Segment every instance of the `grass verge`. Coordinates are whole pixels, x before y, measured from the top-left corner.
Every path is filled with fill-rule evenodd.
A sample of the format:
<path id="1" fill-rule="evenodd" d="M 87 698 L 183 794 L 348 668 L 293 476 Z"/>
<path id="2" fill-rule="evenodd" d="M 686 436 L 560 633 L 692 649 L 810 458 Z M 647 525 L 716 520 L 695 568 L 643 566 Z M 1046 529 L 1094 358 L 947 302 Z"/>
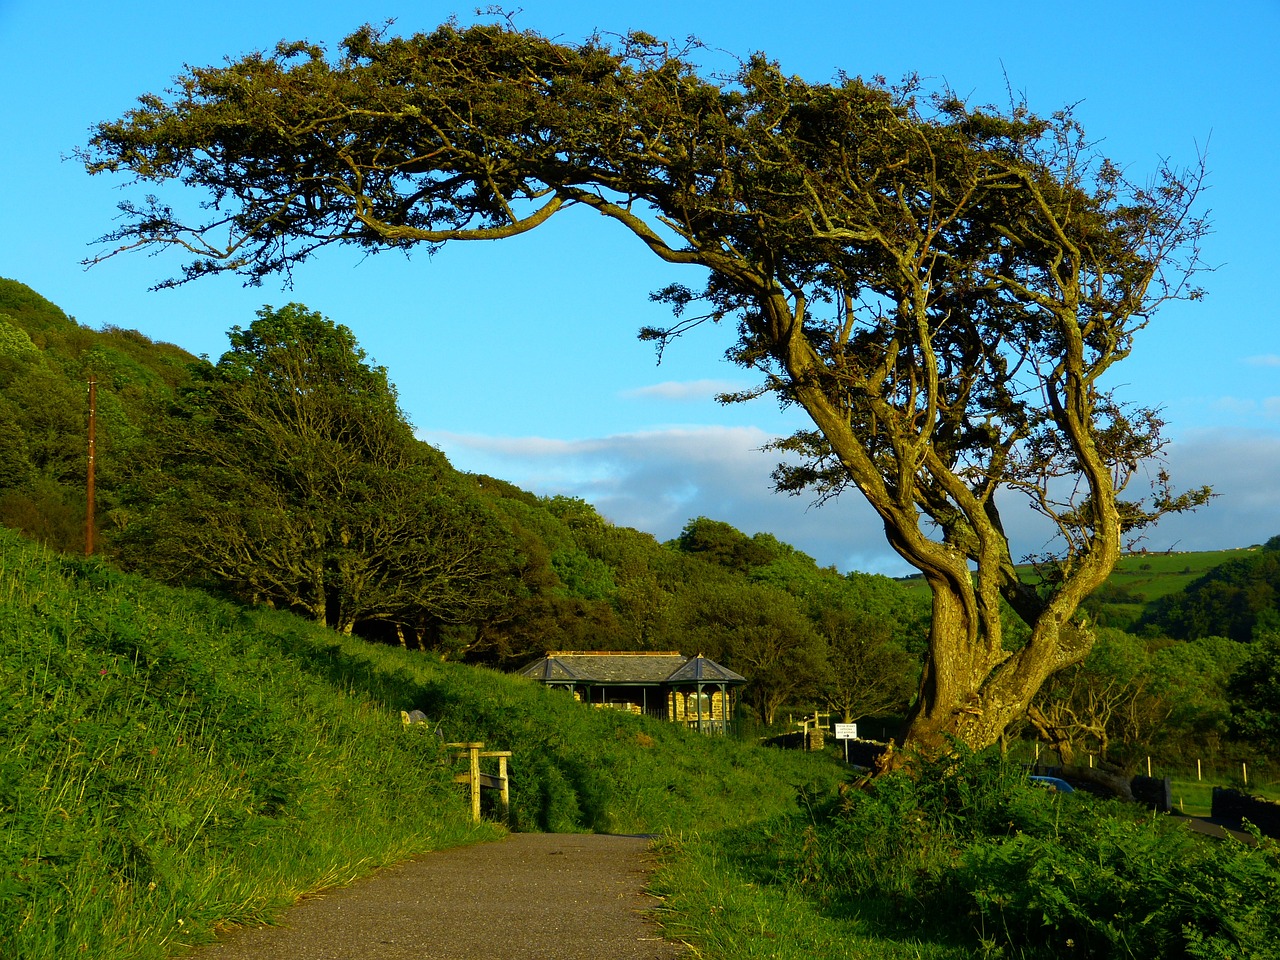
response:
<path id="1" fill-rule="evenodd" d="M 833 958 L 967 957 L 1040 958 L 1252 958 L 1266 960 L 1280 956 L 1280 844 L 1255 835 L 1253 844 L 1200 837 L 1175 818 L 1083 794 L 1057 795 L 1028 786 L 1022 770 L 983 754 L 922 765 L 915 780 L 897 774 L 847 792 L 839 802 L 761 824 L 716 833 L 666 838 L 665 857 L 652 889 L 664 899 L 664 922 L 669 934 L 688 941 L 702 960 Z"/>
<path id="2" fill-rule="evenodd" d="M 498 837 L 500 827 L 471 824 L 445 740 L 482 740 L 512 751 L 512 818 L 518 828 L 645 833 L 709 823 L 740 824 L 796 809 L 797 790 L 829 794 L 841 774 L 831 758 L 767 751 L 719 738 L 707 738 L 653 720 L 591 710 L 528 681 L 338 636 L 288 615 L 243 609 L 196 592 L 167 589 L 93 561 L 57 556 L 0 529 L 0 956 L 39 960 L 85 955 L 101 960 L 160 958 L 212 939 L 219 926 L 268 921 L 304 893 L 350 881 L 381 865 L 436 848 Z M 431 724 L 405 729 L 398 714 L 413 707 L 429 713 Z"/>

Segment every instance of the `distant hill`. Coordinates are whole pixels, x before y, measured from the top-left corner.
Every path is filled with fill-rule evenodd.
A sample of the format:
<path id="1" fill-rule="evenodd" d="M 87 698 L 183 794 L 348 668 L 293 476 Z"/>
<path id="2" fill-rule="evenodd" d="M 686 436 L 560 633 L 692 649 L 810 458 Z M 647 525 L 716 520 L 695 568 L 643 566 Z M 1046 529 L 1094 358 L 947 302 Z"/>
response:
<path id="1" fill-rule="evenodd" d="M 750 679 L 745 698 L 760 722 L 769 723 L 783 702 L 801 712 L 826 705 L 834 685 L 843 687 L 841 713 L 874 708 L 851 701 L 832 665 L 856 661 L 863 677 L 873 670 L 894 675 L 874 709 L 893 713 L 907 706 L 928 614 L 918 598 L 887 577 L 856 573 L 844 576 L 769 534 L 748 535 L 712 518 L 692 518 L 680 538 L 662 544 L 649 533 L 614 525 L 581 499 L 537 496 L 501 479 L 455 472 L 440 451 L 416 451 L 433 464 L 431 478 L 395 492 L 401 503 L 430 504 L 440 517 L 464 516 L 466 521 L 446 530 L 484 531 L 501 563 L 484 567 L 501 600 L 478 606 L 416 598 L 340 622 L 337 616 L 350 594 L 318 604 L 301 598 L 297 583 L 335 583 L 355 547 L 335 559 L 351 529 L 330 523 L 331 537 L 297 563 L 281 549 L 263 564 L 266 547 L 313 543 L 286 523 L 290 516 L 310 522 L 339 498 L 323 493 L 296 504 L 281 484 L 296 483 L 296 465 L 333 463 L 316 442 L 280 433 L 254 447 L 268 457 L 288 448 L 287 462 L 249 473 L 233 453 L 266 433 L 237 434 L 244 422 L 204 403 L 220 382 L 220 364 L 124 329 L 90 329 L 17 280 L 0 280 L 0 523 L 63 553 L 82 553 L 85 544 L 87 383 L 97 383 L 96 552 L 120 566 L 164 581 L 309 615 L 373 641 L 432 651 L 442 658 L 503 667 L 528 661 L 550 649 L 669 650 L 703 653 Z M 226 527 L 240 565 L 204 563 L 203 535 Z M 448 569 L 464 548 L 443 535 L 432 538 L 419 569 Z M 371 494 L 365 516 L 384 517 L 388 500 Z M 466 592 L 481 578 L 457 576 L 442 580 Z M 252 329 L 253 317 L 226 317 L 227 328 Z M 391 554 L 368 558 L 371 570 Z M 286 508 L 253 512 L 278 501 Z"/>
<path id="2" fill-rule="evenodd" d="M 1154 611 L 1171 608 L 1171 599 L 1184 593 L 1196 583 L 1220 568 L 1258 555 L 1265 548 L 1260 544 L 1247 547 L 1213 551 L 1161 552 L 1134 552 L 1121 557 L 1107 582 L 1081 606 L 1099 625 L 1129 630 L 1148 628 L 1161 630 L 1171 636 L 1183 636 L 1182 632 L 1161 621 Z M 914 576 L 898 580 L 912 591 L 927 593 L 927 586 L 922 577 Z M 1224 620 L 1216 635 L 1231 636 Z"/>

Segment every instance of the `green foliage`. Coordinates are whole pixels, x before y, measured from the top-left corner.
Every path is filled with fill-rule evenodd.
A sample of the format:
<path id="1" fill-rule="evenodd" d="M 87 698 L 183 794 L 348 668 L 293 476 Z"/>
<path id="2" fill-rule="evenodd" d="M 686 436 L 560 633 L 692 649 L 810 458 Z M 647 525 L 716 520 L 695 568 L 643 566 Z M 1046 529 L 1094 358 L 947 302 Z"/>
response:
<path id="1" fill-rule="evenodd" d="M 1118 768 L 1133 772 L 1141 758 L 1157 749 L 1169 760 L 1203 755 L 1226 732 L 1229 709 L 1227 681 L 1246 654 L 1246 646 L 1224 638 L 1205 638 L 1189 641 L 1141 638 L 1110 628 L 1099 629 L 1097 643 L 1083 662 L 1059 672 L 1041 690 L 1034 703 L 1033 719 L 1042 736 L 1049 738 L 1065 764 L 1079 763 L 1085 753 L 1096 755 Z"/>
<path id="2" fill-rule="evenodd" d="M 673 860 L 662 867 L 658 890 L 681 897 L 673 927 L 698 945 L 736 939 L 738 952 L 710 956 L 767 956 L 764 943 L 828 938 L 833 926 L 844 931 L 858 956 L 958 956 L 1191 958 L 1280 956 L 1280 845 L 1255 835 L 1256 845 L 1211 840 L 1192 833 L 1181 822 L 1080 794 L 1053 795 L 1028 784 L 1022 771 L 993 756 L 960 753 L 942 764 L 922 763 L 913 779 L 897 773 L 848 791 L 838 805 L 816 809 L 814 816 L 789 818 L 671 846 Z M 789 902 L 789 927 L 757 927 L 749 917 L 699 916 L 696 892 L 675 892 L 686 865 L 712 861 L 739 885 L 758 888 L 747 899 L 776 913 L 778 902 Z M 809 955 L 820 958 L 851 955 L 823 942 Z"/>
<path id="3" fill-rule="evenodd" d="M 686 553 L 700 555 L 716 565 L 738 572 L 745 572 L 752 568 L 766 565 L 776 555 L 770 546 L 747 536 L 726 523 L 700 516 L 688 522 L 676 542 L 679 549 Z"/>
<path id="4" fill-rule="evenodd" d="M 452 783 L 453 760 L 442 740 L 479 740 L 512 750 L 512 821 L 522 828 L 643 833 L 690 829 L 703 822 L 743 823 L 795 809 L 799 784 L 831 792 L 840 770 L 828 757 L 778 753 L 643 718 L 593 710 L 526 680 L 343 637 L 286 614 L 242 609 L 192 591 L 173 591 L 86 560 L 61 558 L 0 530 L 0 841 L 0 955 L 36 960 L 74 955 L 85 942 L 98 958 L 161 957 L 181 944 L 208 940 L 214 925 L 265 919 L 303 893 L 351 879 L 382 863 L 441 846 L 495 835 L 491 827 L 471 827 L 464 797 Z M 426 710 L 432 722 L 404 728 L 400 710 Z"/>
<path id="5" fill-rule="evenodd" d="M 48 301 L 17 281 L 0 278 L 0 522 L 60 550 L 78 550 L 85 543 L 86 483 L 87 380 L 97 380 L 97 436 L 96 451 L 97 511 L 107 535 L 127 519 L 121 511 L 120 495 L 126 471 L 138 458 L 156 401 L 188 378 L 192 356 L 172 345 L 154 343 L 136 332 L 110 328 L 97 332 L 81 326 Z"/>
<path id="6" fill-rule="evenodd" d="M 230 331 L 231 349 L 158 420 L 153 460 L 139 469 L 133 504 L 137 517 L 118 539 L 123 557 L 135 567 L 170 581 L 219 588 L 241 598 L 291 609 L 347 633 L 362 623 L 387 622 L 409 630 L 465 622 L 503 608 L 512 589 L 513 546 L 482 502 L 458 482 L 442 455 L 414 438 L 383 368 L 369 366 L 351 331 L 295 303 L 278 310 L 263 308 L 250 328 Z"/>
<path id="7" fill-rule="evenodd" d="M 1280 629 L 1264 631 L 1253 643 L 1248 657 L 1230 678 L 1231 712 L 1230 725 L 1233 733 L 1260 745 L 1269 745 L 1274 753 L 1280 741 Z"/>
<path id="8" fill-rule="evenodd" d="M 1263 549 L 1234 557 L 1214 567 L 1189 584 L 1182 592 L 1168 595 L 1152 605 L 1138 623 L 1139 628 L 1154 629 L 1176 638 L 1190 638 L 1218 635 L 1242 642 L 1251 641 L 1259 616 L 1265 611 L 1275 611 L 1280 605 L 1280 550 Z"/>

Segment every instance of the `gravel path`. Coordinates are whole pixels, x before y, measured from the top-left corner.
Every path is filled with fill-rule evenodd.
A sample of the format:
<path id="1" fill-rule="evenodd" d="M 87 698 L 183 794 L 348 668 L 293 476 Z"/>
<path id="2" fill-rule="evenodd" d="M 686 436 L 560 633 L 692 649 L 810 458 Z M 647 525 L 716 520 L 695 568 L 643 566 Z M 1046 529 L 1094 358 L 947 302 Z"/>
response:
<path id="1" fill-rule="evenodd" d="M 641 889 L 651 868 L 646 838 L 568 834 L 513 834 L 501 841 L 439 851 L 376 872 L 370 877 L 301 901 L 284 915 L 279 926 L 236 930 L 191 955 L 199 960 L 540 960 L 673 960 L 684 953 L 680 945 L 662 939 L 658 926 L 645 915 L 654 905 Z"/>

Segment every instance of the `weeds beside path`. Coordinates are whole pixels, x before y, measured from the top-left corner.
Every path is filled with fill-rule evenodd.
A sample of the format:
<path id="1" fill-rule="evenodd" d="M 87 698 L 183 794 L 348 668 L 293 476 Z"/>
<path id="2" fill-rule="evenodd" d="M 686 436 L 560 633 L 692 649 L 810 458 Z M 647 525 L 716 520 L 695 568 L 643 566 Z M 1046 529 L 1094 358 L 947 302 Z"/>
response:
<path id="1" fill-rule="evenodd" d="M 305 899 L 283 916 L 279 926 L 234 930 L 214 944 L 190 954 L 197 960 L 334 960 L 359 957 L 363 960 L 535 960 L 668 960 L 682 954 L 680 945 L 662 939 L 658 926 L 646 915 L 654 904 L 642 891 L 652 864 L 646 838 L 576 834 L 513 834 L 501 841 L 439 851 L 376 872 L 370 878 Z"/>

